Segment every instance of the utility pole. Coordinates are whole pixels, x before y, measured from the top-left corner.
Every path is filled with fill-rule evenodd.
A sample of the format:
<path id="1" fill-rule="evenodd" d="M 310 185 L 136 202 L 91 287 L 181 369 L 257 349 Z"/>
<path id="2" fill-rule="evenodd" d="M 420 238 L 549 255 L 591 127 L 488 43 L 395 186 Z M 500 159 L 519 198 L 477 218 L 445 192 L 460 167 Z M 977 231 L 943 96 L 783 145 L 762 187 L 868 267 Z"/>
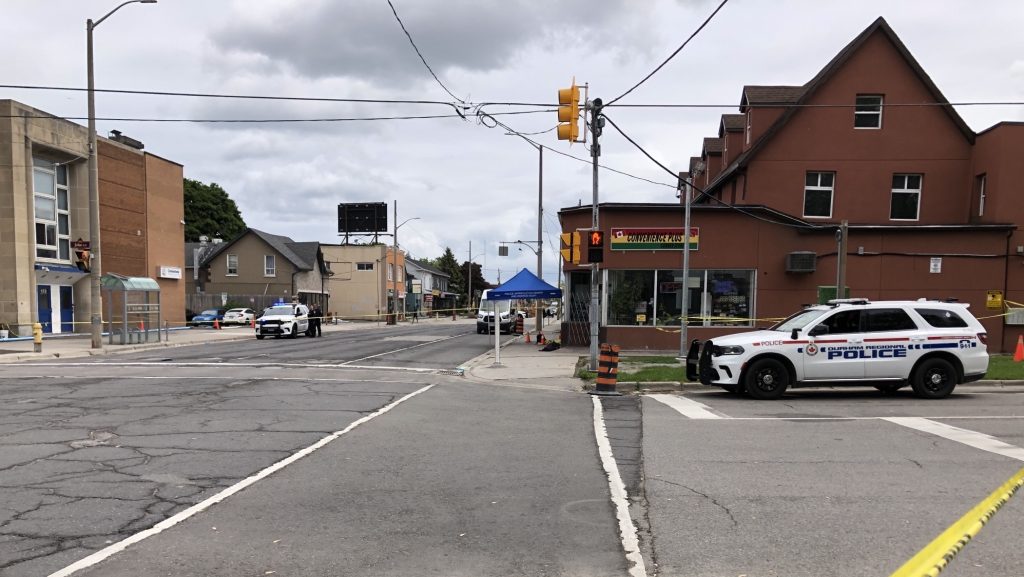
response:
<path id="1" fill-rule="evenodd" d="M 398 225 L 397 210 L 397 199 L 395 199 L 393 216 L 394 220 L 394 229 L 392 251 L 392 264 L 388 265 L 391 278 L 392 294 L 391 299 L 389 299 L 389 313 L 394 314 L 395 323 L 397 324 L 397 302 L 398 296 L 396 279 L 397 277 L 397 249 L 398 245 L 397 238 Z"/>
<path id="2" fill-rule="evenodd" d="M 472 248 L 472 242 L 470 239 L 469 244 L 468 260 L 467 269 L 467 311 L 471 312 L 473 307 L 472 302 L 472 261 L 473 257 Z"/>
<path id="3" fill-rule="evenodd" d="M 591 113 L 591 129 L 593 140 L 591 148 L 592 158 L 592 186 L 593 190 L 592 209 L 592 229 L 599 230 L 599 182 L 598 178 L 599 170 L 598 159 L 600 155 L 599 139 L 605 120 L 600 116 L 603 103 L 600 98 L 596 98 L 586 104 Z M 591 298 L 589 319 L 590 323 L 590 360 L 589 367 L 591 371 L 596 371 L 598 367 L 599 311 L 599 267 L 596 263 L 591 265 Z"/>
<path id="4" fill-rule="evenodd" d="M 842 220 L 840 227 L 836 232 L 837 244 L 837 272 L 836 299 L 846 298 L 846 290 L 845 292 L 846 280 L 847 252 L 848 240 L 848 220 Z"/>
<path id="5" fill-rule="evenodd" d="M 685 359 L 689 350 L 688 335 L 689 285 L 690 252 L 689 247 L 690 243 L 689 234 L 691 219 L 691 199 L 690 188 L 680 172 L 679 177 L 679 190 L 684 199 L 684 221 L 683 238 L 684 242 L 681 305 L 681 332 L 679 357 Z"/>
<path id="6" fill-rule="evenodd" d="M 542 243 L 543 226 L 543 146 L 538 146 L 539 156 L 538 189 L 538 207 L 537 230 L 537 276 L 543 282 L 543 241 Z M 542 332 L 543 328 L 543 317 L 540 300 L 536 300 L 536 330 L 538 334 Z"/>

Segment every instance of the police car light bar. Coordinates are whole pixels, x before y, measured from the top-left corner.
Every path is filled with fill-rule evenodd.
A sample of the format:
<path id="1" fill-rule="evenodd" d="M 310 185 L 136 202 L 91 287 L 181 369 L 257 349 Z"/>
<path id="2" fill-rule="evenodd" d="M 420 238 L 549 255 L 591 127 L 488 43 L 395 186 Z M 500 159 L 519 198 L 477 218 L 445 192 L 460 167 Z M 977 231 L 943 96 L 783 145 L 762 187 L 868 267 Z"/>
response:
<path id="1" fill-rule="evenodd" d="M 871 301 L 865 298 L 848 298 L 846 299 L 832 299 L 827 301 L 827 304 L 831 305 L 846 304 L 867 304 Z"/>

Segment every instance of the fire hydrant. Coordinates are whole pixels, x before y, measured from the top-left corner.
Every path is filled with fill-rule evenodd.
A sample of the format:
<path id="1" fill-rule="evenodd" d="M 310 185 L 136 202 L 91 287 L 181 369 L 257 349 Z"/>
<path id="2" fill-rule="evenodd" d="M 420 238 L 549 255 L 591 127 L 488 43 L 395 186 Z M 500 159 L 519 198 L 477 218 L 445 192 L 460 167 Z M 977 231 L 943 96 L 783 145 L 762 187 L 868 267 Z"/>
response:
<path id="1" fill-rule="evenodd" d="M 37 322 L 33 324 L 33 332 L 34 352 L 38 353 L 42 352 L 42 338 L 43 332 L 41 324 Z"/>

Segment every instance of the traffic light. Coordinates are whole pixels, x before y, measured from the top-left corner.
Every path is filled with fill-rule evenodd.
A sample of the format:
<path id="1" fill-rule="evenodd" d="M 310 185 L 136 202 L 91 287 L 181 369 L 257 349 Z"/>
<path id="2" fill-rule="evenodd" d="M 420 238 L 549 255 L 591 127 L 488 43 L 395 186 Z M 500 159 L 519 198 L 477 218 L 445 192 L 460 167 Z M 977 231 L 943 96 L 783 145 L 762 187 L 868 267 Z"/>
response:
<path id="1" fill-rule="evenodd" d="M 580 260 L 581 240 L 579 231 L 578 232 L 562 233 L 560 237 L 561 242 L 560 253 L 564 261 L 573 264 L 579 264 Z"/>
<path id="2" fill-rule="evenodd" d="M 604 248 L 604 232 L 600 230 L 590 230 L 588 233 L 588 261 L 591 263 L 599 263 L 603 262 Z"/>
<path id="3" fill-rule="evenodd" d="M 558 116 L 557 137 L 560 140 L 576 141 L 579 136 L 579 112 L 580 90 L 574 81 L 570 88 L 558 90 L 559 107 L 557 112 Z"/>

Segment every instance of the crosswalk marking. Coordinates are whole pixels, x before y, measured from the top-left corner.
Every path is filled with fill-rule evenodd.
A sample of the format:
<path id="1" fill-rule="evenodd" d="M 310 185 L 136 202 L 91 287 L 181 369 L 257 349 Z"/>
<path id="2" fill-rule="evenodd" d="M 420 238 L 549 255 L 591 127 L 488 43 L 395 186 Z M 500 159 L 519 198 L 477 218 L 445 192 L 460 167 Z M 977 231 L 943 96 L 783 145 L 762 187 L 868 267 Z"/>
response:
<path id="1" fill-rule="evenodd" d="M 730 417 L 715 412 L 708 406 L 688 398 L 676 395 L 662 394 L 649 394 L 648 397 L 658 401 L 674 409 L 688 418 L 693 419 L 721 419 Z"/>
<path id="2" fill-rule="evenodd" d="M 920 417 L 884 417 L 883 420 L 906 427 L 932 434 L 982 450 L 1019 460 L 1024 461 L 1024 449 L 1001 441 L 990 435 L 949 425 Z"/>

